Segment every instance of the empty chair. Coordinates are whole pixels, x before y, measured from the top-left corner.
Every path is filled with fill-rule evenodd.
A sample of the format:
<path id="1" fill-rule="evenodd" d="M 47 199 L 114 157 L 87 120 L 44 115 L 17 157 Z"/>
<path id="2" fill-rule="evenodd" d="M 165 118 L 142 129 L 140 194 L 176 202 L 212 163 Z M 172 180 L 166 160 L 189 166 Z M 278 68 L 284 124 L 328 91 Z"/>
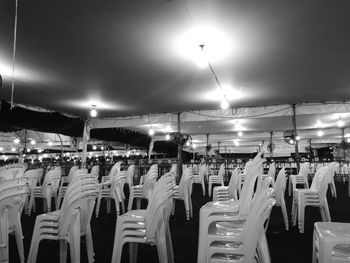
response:
<path id="1" fill-rule="evenodd" d="M 61 262 L 65 262 L 67 254 L 67 243 L 70 247 L 71 262 L 80 262 L 80 240 L 81 236 L 85 236 L 89 263 L 93 263 L 93 247 L 90 223 L 91 217 L 99 187 L 94 176 L 78 176 L 69 185 L 60 210 L 58 210 L 37 216 L 36 219 L 28 257 L 28 263 L 32 263 L 36 262 L 37 255 L 40 241 L 46 239 L 56 240 L 60 241 L 60 256 Z"/>
<path id="2" fill-rule="evenodd" d="M 295 225 L 298 217 L 298 224 L 300 233 L 304 233 L 305 207 L 308 206 L 314 206 L 319 207 L 322 219 L 322 221 L 331 221 L 329 209 L 326 195 L 330 178 L 334 172 L 335 168 L 334 162 L 328 166 L 322 167 L 317 170 L 315 175 L 310 189 L 295 189 L 293 194 L 292 213 L 293 224 Z"/>
<path id="3" fill-rule="evenodd" d="M 125 199 L 123 191 L 124 186 L 127 174 L 127 172 L 125 171 L 120 171 L 115 173 L 113 177 L 111 178 L 112 182 L 105 182 L 100 184 L 101 188 L 101 190 L 98 195 L 97 199 L 96 212 L 96 217 L 98 217 L 100 208 L 100 204 L 102 199 L 103 198 L 107 200 L 107 213 L 110 213 L 111 205 L 111 200 L 113 199 L 115 200 L 116 214 L 120 216 L 120 210 L 119 208 L 121 204 L 122 210 L 124 212 L 125 212 L 124 199 Z"/>
<path id="4" fill-rule="evenodd" d="M 308 179 L 309 168 L 309 164 L 310 163 L 306 162 L 302 164 L 301 164 L 299 172 L 297 175 L 290 175 L 289 178 L 289 195 L 293 194 L 292 193 L 292 190 L 296 189 L 296 187 L 299 183 L 299 185 L 303 185 L 304 188 L 307 189 L 309 188 Z"/>
<path id="5" fill-rule="evenodd" d="M 313 241 L 313 250 L 312 263 L 320 262 L 318 263 L 344 262 L 349 262 L 350 254 L 350 223 L 326 222 L 317 222 L 314 224 Z"/>
<path id="6" fill-rule="evenodd" d="M 153 189 L 155 183 L 158 176 L 158 166 L 157 164 L 153 164 L 149 169 L 149 170 L 146 175 L 141 176 L 139 185 L 135 185 L 131 187 L 131 188 L 128 205 L 128 211 L 132 209 L 133 199 L 136 198 L 137 200 L 137 209 L 139 209 L 141 204 L 141 199 L 147 199 L 149 198 L 149 194 Z"/>
<path id="7" fill-rule="evenodd" d="M 24 256 L 23 237 L 21 223 L 20 219 L 24 204 L 28 194 L 28 185 L 26 184 L 26 180 L 20 179 L 21 180 L 13 179 L 1 183 L 2 188 L 0 191 L 0 256 L 1 262 L 9 262 L 9 240 L 8 236 L 11 232 L 15 234 L 18 252 L 21 263 L 24 263 Z"/>
<path id="8" fill-rule="evenodd" d="M 286 177 L 285 168 L 282 168 L 279 172 L 277 178 L 277 179 L 274 185 L 274 191 L 273 196 L 276 202 L 275 201 L 275 206 L 280 206 L 281 208 L 284 221 L 286 230 L 289 230 L 288 216 L 286 207 L 284 195 L 285 195 L 286 183 Z"/>
<path id="9" fill-rule="evenodd" d="M 193 183 L 200 184 L 202 188 L 203 196 L 205 196 L 205 187 L 204 176 L 206 168 L 206 165 L 204 164 L 200 165 L 199 164 L 198 173 L 193 173 Z"/>
<path id="10" fill-rule="evenodd" d="M 140 243 L 156 245 L 158 253 L 159 263 L 173 263 L 173 252 L 170 231 L 168 222 L 170 216 L 173 192 L 173 181 L 172 177 L 167 175 L 161 177 L 156 183 L 154 189 L 150 194 L 147 209 L 129 211 L 125 214 L 118 217 L 116 224 L 112 258 L 111 263 L 119 263 L 121 259 L 123 245 L 129 241 L 129 250 L 130 262 L 137 262 L 137 243 Z"/>
<path id="11" fill-rule="evenodd" d="M 225 173 L 225 163 L 221 164 L 217 175 L 213 175 L 215 174 L 209 176 L 209 180 L 208 191 L 209 197 L 211 196 L 212 192 L 212 188 L 213 184 L 219 184 L 223 186 L 224 184 L 223 177 Z"/>
<path id="12" fill-rule="evenodd" d="M 46 173 L 43 183 L 41 186 L 34 187 L 33 192 L 32 190 L 29 205 L 29 214 L 30 216 L 32 210 L 35 211 L 35 198 L 42 198 L 43 200 L 44 206 L 44 210 L 51 211 L 51 200 L 53 196 L 56 202 L 54 203 L 57 203 L 57 193 L 59 186 L 61 178 L 62 172 L 60 167 L 56 167 Z"/>
<path id="13" fill-rule="evenodd" d="M 183 200 L 184 202 L 185 209 L 186 213 L 186 219 L 189 220 L 193 215 L 192 205 L 191 194 L 193 180 L 192 169 L 193 168 L 189 167 L 185 169 L 184 169 L 179 185 L 175 185 L 173 189 L 174 189 L 174 200 L 173 209 L 172 213 L 175 214 L 175 200 Z"/>

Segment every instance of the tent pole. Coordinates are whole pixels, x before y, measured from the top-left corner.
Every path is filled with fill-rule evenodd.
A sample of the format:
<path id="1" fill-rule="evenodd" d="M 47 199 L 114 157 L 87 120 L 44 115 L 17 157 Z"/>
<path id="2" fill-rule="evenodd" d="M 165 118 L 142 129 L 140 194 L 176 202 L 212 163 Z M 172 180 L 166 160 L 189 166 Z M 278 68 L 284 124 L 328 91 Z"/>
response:
<path id="1" fill-rule="evenodd" d="M 312 151 L 312 139 L 307 140 L 309 141 L 310 154 L 309 155 L 309 163 L 313 162 L 312 161 L 313 152 Z"/>
<path id="2" fill-rule="evenodd" d="M 178 145 L 177 158 L 177 170 L 178 180 L 180 181 L 182 174 L 182 151 L 183 147 L 181 141 Z M 180 111 L 177 115 L 178 133 L 181 134 L 181 122 L 180 124 L 181 118 L 181 113 Z"/>
<path id="3" fill-rule="evenodd" d="M 273 146 L 273 133 L 271 130 L 270 135 L 270 148 L 271 152 L 270 150 L 271 155 L 270 155 L 272 159 L 273 157 L 273 149 L 274 151 Z"/>
<path id="4" fill-rule="evenodd" d="M 298 172 L 299 172 L 300 166 L 299 153 L 298 144 L 298 140 L 295 139 L 297 138 L 294 138 L 295 142 L 295 156 L 297 167 Z M 297 135 L 296 118 L 296 105 L 294 104 L 292 105 L 293 113 L 292 119 L 293 123 L 293 132 L 295 136 Z"/>
<path id="5" fill-rule="evenodd" d="M 86 168 L 87 166 L 86 162 L 87 152 L 87 146 L 89 134 L 87 134 L 88 132 L 88 121 L 87 119 L 84 123 L 83 137 L 83 141 L 82 158 L 82 168 Z"/>
<path id="6" fill-rule="evenodd" d="M 209 134 L 207 134 L 206 137 L 206 146 L 210 145 L 209 144 Z M 209 154 L 208 147 L 206 147 L 206 156 L 207 158 Z"/>
<path id="7" fill-rule="evenodd" d="M 343 127 L 341 130 L 341 134 L 342 142 L 344 142 L 342 149 L 344 158 L 344 163 L 346 160 L 346 156 L 345 141 L 345 136 L 344 132 L 345 130 Z"/>

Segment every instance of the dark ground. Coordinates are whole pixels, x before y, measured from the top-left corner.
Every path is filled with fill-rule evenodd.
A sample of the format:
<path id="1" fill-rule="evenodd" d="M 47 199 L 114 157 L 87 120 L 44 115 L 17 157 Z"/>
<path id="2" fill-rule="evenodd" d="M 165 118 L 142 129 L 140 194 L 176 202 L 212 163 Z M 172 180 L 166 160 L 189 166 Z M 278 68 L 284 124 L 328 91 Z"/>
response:
<path id="1" fill-rule="evenodd" d="M 297 227 L 290 227 L 289 231 L 285 231 L 281 210 L 279 207 L 274 207 L 272 211 L 270 222 L 267 233 L 272 263 L 305 262 L 310 263 L 312 255 L 312 241 L 313 223 L 321 220 L 318 208 L 306 207 L 305 234 L 299 234 Z M 192 197 L 193 202 L 194 218 L 187 222 L 185 219 L 185 215 L 183 202 L 177 201 L 175 215 L 171 217 L 170 223 L 175 259 L 175 263 L 196 262 L 197 258 L 199 208 L 209 200 L 209 197 L 203 198 L 199 185 L 195 184 Z M 113 214 L 107 214 L 105 203 L 103 200 L 101 203 L 100 216 L 96 219 L 94 215 L 91 221 L 96 263 L 103 262 L 110 262 L 111 260 L 115 230 L 116 216 Z M 332 221 L 343 222 L 350 222 L 350 200 L 347 194 L 347 183 L 340 182 L 336 182 L 338 198 L 334 199 L 328 193 L 328 199 Z M 59 262 L 59 247 L 57 241 L 44 240 L 40 244 L 37 262 Z M 23 215 L 22 222 L 24 238 L 25 256 L 27 258 L 31 241 L 31 237 L 34 226 L 36 214 L 35 213 L 30 217 Z M 139 245 L 138 256 L 138 262 L 158 262 L 158 260 L 156 248 L 148 245 Z M 19 262 L 16 244 L 14 236 L 10 236 L 10 262 Z M 87 262 L 85 242 L 82 238 L 81 249 L 81 262 Z M 122 262 L 128 262 L 128 250 L 125 245 L 124 249 Z M 289 214 L 291 209 L 291 198 L 286 194 L 287 209 Z M 38 199 L 37 203 L 40 207 L 41 200 Z M 39 207 L 37 211 L 43 211 Z M 114 206 L 111 212 L 114 212 Z"/>

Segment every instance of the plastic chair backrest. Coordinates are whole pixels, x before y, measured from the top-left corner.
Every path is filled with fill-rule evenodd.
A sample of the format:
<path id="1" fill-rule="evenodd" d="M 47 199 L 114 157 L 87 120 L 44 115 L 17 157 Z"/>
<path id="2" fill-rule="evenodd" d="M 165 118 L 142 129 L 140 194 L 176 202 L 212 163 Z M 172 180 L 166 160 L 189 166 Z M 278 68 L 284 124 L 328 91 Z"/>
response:
<path id="1" fill-rule="evenodd" d="M 122 200 L 123 194 L 123 190 L 127 175 L 127 171 L 121 171 L 115 176 L 114 177 L 112 183 L 112 195 L 113 197 L 117 196 L 118 200 Z"/>
<path id="2" fill-rule="evenodd" d="M 282 168 L 279 172 L 277 176 L 277 177 L 274 188 L 275 190 L 275 195 L 279 197 L 283 197 L 284 195 L 285 190 L 286 186 L 286 176 L 285 168 Z"/>
<path id="3" fill-rule="evenodd" d="M 179 195 L 183 197 L 185 197 L 186 194 L 189 194 L 190 189 L 191 191 L 193 180 L 193 176 L 192 169 L 190 166 L 183 171 L 183 174 L 180 180 L 179 187 Z"/>
<path id="4" fill-rule="evenodd" d="M 91 174 L 96 174 L 98 177 L 99 173 L 100 167 L 99 165 L 94 165 L 91 170 L 90 173 Z"/>
<path id="5" fill-rule="evenodd" d="M 135 172 L 135 166 L 136 165 L 132 164 L 128 167 L 127 172 L 126 182 L 129 186 L 133 186 L 133 180 Z"/>
<path id="6" fill-rule="evenodd" d="M 237 200 L 238 200 L 237 191 L 239 191 L 240 185 L 240 169 L 238 168 L 236 168 L 232 173 L 229 183 L 228 188 L 229 193 L 229 197 L 234 199 Z"/>
<path id="7" fill-rule="evenodd" d="M 327 171 L 327 167 L 320 167 L 316 172 L 313 179 L 310 189 L 311 190 L 315 191 L 319 191 L 319 189 L 321 185 L 323 178 Z"/>
<path id="8" fill-rule="evenodd" d="M 239 210 L 240 215 L 244 217 L 248 215 L 250 208 L 252 198 L 256 179 L 261 172 L 263 160 L 262 156 L 263 152 L 259 152 L 255 157 L 250 163 L 248 166 L 249 161 L 245 167 L 246 171 L 245 178 L 242 189 L 239 201 Z"/>

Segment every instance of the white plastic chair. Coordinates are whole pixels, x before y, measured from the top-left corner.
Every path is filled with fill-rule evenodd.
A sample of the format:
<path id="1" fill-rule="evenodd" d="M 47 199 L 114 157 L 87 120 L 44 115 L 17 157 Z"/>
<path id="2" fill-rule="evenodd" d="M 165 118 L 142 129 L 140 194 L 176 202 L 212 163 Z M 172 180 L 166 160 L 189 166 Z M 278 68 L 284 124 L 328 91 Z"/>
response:
<path id="1" fill-rule="evenodd" d="M 23 236 L 20 218 L 23 209 L 24 203 L 26 199 L 29 192 L 28 190 L 28 186 L 25 181 L 21 180 L 9 180 L 12 182 L 2 182 L 3 189 L 0 190 L 0 256 L 1 262 L 9 262 L 9 240 L 8 236 L 11 232 L 15 234 L 18 252 L 21 263 L 24 263 L 24 257 Z"/>
<path id="2" fill-rule="evenodd" d="M 156 182 L 154 189 L 150 195 L 149 201 L 147 209 L 130 211 L 118 217 L 116 225 L 115 236 L 111 263 L 119 263 L 121 259 L 122 249 L 124 244 L 130 241 L 129 250 L 130 262 L 136 262 L 137 258 L 137 243 L 153 244 L 157 247 L 159 262 L 162 263 L 173 263 L 173 252 L 169 226 L 168 222 L 171 210 L 173 190 L 172 189 L 173 179 L 169 176 L 163 176 Z"/>
<path id="3" fill-rule="evenodd" d="M 319 207 L 322 219 L 322 221 L 331 221 L 331 219 L 326 195 L 329 183 L 336 167 L 333 162 L 332 164 L 322 167 L 317 170 L 315 175 L 310 189 L 295 189 L 293 194 L 292 213 L 293 225 L 295 225 L 298 217 L 298 224 L 300 233 L 304 233 L 305 207 L 308 206 L 314 206 Z"/>
<path id="4" fill-rule="evenodd" d="M 203 196 L 205 196 L 205 185 L 204 178 L 205 170 L 207 169 L 205 164 L 201 164 L 203 165 L 199 165 L 198 172 L 199 173 L 193 173 L 193 183 L 198 184 L 200 184 L 202 188 Z"/>
<path id="5" fill-rule="evenodd" d="M 305 162 L 300 165 L 300 169 L 298 175 L 290 175 L 289 178 L 289 187 L 288 191 L 290 196 L 294 190 L 294 189 L 298 189 L 295 187 L 298 185 L 304 185 L 302 186 L 306 189 L 309 189 L 308 179 L 309 169 L 310 164 L 307 162 Z"/>
<path id="6" fill-rule="evenodd" d="M 188 166 L 183 172 L 179 185 L 175 185 L 173 189 L 174 190 L 174 201 L 172 213 L 174 216 L 175 212 L 175 206 L 176 202 L 175 200 L 183 200 L 184 202 L 185 209 L 186 213 L 186 219 L 189 220 L 193 217 L 193 213 L 191 195 L 192 185 L 193 181 L 192 168 Z"/>
<path id="7" fill-rule="evenodd" d="M 25 204 L 25 212 L 28 216 L 29 212 L 29 201 L 31 194 L 34 190 L 34 188 L 40 186 L 42 177 L 43 175 L 43 169 L 41 168 L 37 168 L 39 169 L 34 169 L 25 171 L 23 177 L 27 179 L 27 181 L 29 189 L 29 194 L 27 197 Z"/>
<path id="8" fill-rule="evenodd" d="M 80 262 L 80 237 L 85 235 L 89 263 L 93 262 L 93 256 L 94 256 L 90 222 L 92 213 L 99 188 L 97 181 L 94 176 L 78 176 L 69 185 L 60 210 L 39 215 L 36 219 L 27 262 L 32 263 L 36 262 L 37 255 L 40 241 L 44 239 L 59 240 L 60 242 L 60 256 L 61 262 L 65 262 L 67 255 L 67 242 L 70 246 L 71 262 Z"/>
<path id="9" fill-rule="evenodd" d="M 209 180 L 208 191 L 209 197 L 211 197 L 213 184 L 221 184 L 219 185 L 224 186 L 223 176 L 225 173 L 225 163 L 221 164 L 217 175 L 213 175 L 215 174 L 209 176 Z"/>
<path id="10" fill-rule="evenodd" d="M 129 212 L 132 208 L 133 200 L 135 197 L 137 200 L 137 209 L 139 209 L 141 205 L 141 199 L 147 199 L 148 201 L 149 196 L 149 192 L 153 190 L 154 185 L 158 176 L 158 166 L 157 164 L 153 164 L 149 169 L 149 170 L 146 175 L 142 176 L 141 176 L 139 185 L 135 185 L 131 187 L 131 190 L 129 198 L 128 206 L 128 210 Z"/>
<path id="11" fill-rule="evenodd" d="M 59 186 L 62 174 L 62 172 L 61 167 L 55 167 L 55 168 L 47 172 L 44 179 L 42 186 L 38 186 L 34 188 L 31 194 L 29 205 L 29 210 L 28 212 L 30 216 L 32 210 L 35 211 L 35 198 L 42 198 L 44 203 L 44 211 L 51 211 L 51 200 L 53 196 L 55 200 L 55 203 L 57 203 L 57 193 Z"/>
<path id="12" fill-rule="evenodd" d="M 91 169 L 90 173 L 88 174 L 93 175 L 95 175 L 97 179 L 99 176 L 100 166 L 98 165 L 94 165 Z"/>
<path id="13" fill-rule="evenodd" d="M 111 207 L 111 200 L 113 199 L 115 200 L 116 214 L 120 216 L 120 206 L 122 207 L 122 211 L 124 214 L 125 210 L 124 199 L 124 195 L 123 190 L 126 179 L 127 173 L 126 171 L 120 171 L 115 173 L 113 177 L 110 179 L 113 181 L 109 182 L 101 183 L 100 186 L 101 186 L 101 190 L 98 195 L 95 213 L 96 213 L 96 217 L 98 217 L 100 208 L 100 205 L 102 198 L 106 199 L 107 203 L 107 213 L 110 213 Z"/>
<path id="14" fill-rule="evenodd" d="M 350 223 L 324 222 L 317 222 L 314 224 L 313 241 L 313 250 L 312 263 L 320 262 L 318 263 L 344 262 L 349 262 L 350 256 Z"/>
<path id="15" fill-rule="evenodd" d="M 87 175 L 88 172 L 86 168 L 81 169 L 80 170 L 78 166 L 72 166 L 70 170 L 68 176 L 62 177 L 60 183 L 56 204 L 56 208 L 58 209 L 60 207 L 61 201 L 64 198 L 67 188 L 68 185 L 75 176 L 86 175 Z"/>
<path id="16" fill-rule="evenodd" d="M 275 201 L 275 206 L 280 206 L 281 208 L 284 221 L 286 230 L 289 230 L 288 216 L 286 207 L 284 195 L 285 195 L 286 184 L 287 180 L 286 182 L 287 176 L 286 178 L 285 168 L 282 168 L 279 172 L 275 183 L 273 196 L 276 202 Z"/>

